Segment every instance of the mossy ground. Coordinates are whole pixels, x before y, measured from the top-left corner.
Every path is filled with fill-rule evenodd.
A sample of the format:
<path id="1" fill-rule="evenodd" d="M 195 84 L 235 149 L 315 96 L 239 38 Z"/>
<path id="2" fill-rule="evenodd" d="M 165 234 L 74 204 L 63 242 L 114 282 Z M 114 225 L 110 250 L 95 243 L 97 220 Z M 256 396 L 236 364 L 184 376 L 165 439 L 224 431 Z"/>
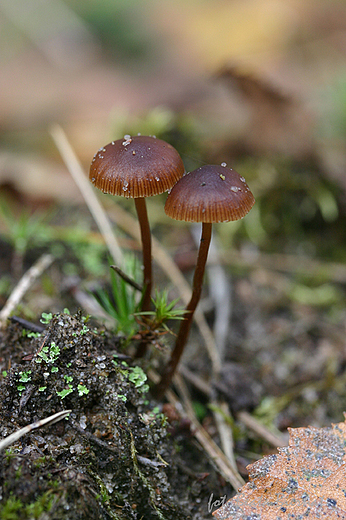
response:
<path id="1" fill-rule="evenodd" d="M 59 314 L 54 316 L 41 336 L 33 339 L 23 337 L 21 327 L 12 323 L 2 338 L 2 349 L 12 356 L 12 366 L 2 378 L 0 392 L 2 397 L 0 409 L 0 437 L 4 438 L 24 426 L 65 409 L 73 410 L 68 418 L 53 425 L 29 433 L 0 454 L 0 516 L 1 520 L 50 519 L 174 519 L 210 517 L 207 508 L 208 497 L 213 489 L 210 479 L 212 470 L 206 463 L 199 464 L 198 451 L 187 431 L 180 430 L 178 422 L 173 432 L 165 417 L 149 399 L 140 370 L 135 371 L 116 357 L 116 338 L 96 330 L 92 330 L 80 315 Z"/>

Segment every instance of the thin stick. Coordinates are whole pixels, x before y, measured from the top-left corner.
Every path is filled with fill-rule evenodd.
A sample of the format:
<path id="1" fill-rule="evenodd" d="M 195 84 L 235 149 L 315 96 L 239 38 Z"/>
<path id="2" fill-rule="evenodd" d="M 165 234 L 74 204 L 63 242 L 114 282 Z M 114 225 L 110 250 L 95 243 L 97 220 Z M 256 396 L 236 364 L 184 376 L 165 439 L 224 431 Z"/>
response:
<path id="1" fill-rule="evenodd" d="M 6 321 L 10 315 L 18 305 L 27 291 L 33 284 L 51 264 L 55 258 L 49 254 L 45 254 L 40 257 L 30 269 L 25 273 L 16 286 L 12 292 L 3 308 L 0 313 L 0 328 L 4 327 Z"/>
<path id="2" fill-rule="evenodd" d="M 276 435 L 271 432 L 257 420 L 251 415 L 245 411 L 240 411 L 237 415 L 237 419 L 239 420 L 246 426 L 254 432 L 261 438 L 263 439 L 269 444 L 275 447 L 283 447 L 287 446 L 288 441 L 284 437 L 283 435 L 281 436 Z"/>
<path id="3" fill-rule="evenodd" d="M 38 325 L 27 320 L 23 318 L 16 316 L 12 315 L 14 316 L 11 316 L 10 321 L 14 323 L 17 323 L 25 329 L 36 333 L 42 333 L 45 329 L 45 327 L 41 325 Z"/>
<path id="4" fill-rule="evenodd" d="M 212 405 L 214 418 L 220 438 L 220 442 L 224 453 L 234 470 L 237 472 L 237 468 L 234 453 L 234 446 L 233 433 L 232 429 L 229 424 L 226 420 L 226 418 L 231 416 L 230 412 L 229 407 L 225 400 L 217 400 L 210 403 Z"/>
<path id="5" fill-rule="evenodd" d="M 212 302 L 214 311 L 214 315 L 213 332 L 220 357 L 223 361 L 225 354 L 226 345 L 229 338 L 229 329 L 231 321 L 232 307 L 232 292 L 230 288 L 230 278 L 229 273 L 226 273 L 225 268 L 220 261 L 219 249 L 217 246 L 217 237 L 214 237 L 210 245 L 208 256 L 208 264 L 206 268 L 208 275 L 208 292 L 209 298 Z M 191 226 L 191 232 L 195 242 L 198 246 L 200 238 L 200 227 L 197 223 L 196 225 Z"/>
<path id="6" fill-rule="evenodd" d="M 41 420 L 35 422 L 31 424 L 24 427 L 10 435 L 1 441 L 0 442 L 0 451 L 6 448 L 18 440 L 24 435 L 30 432 L 35 429 L 42 427 L 46 425 L 51 425 L 67 417 L 73 410 L 64 410 L 66 411 L 61 411 L 53 415 Z"/>
<path id="7" fill-rule="evenodd" d="M 123 257 L 121 249 L 116 239 L 109 221 L 91 185 L 87 179 L 84 173 L 80 163 L 75 153 L 67 139 L 66 135 L 59 125 L 54 125 L 51 129 L 51 134 L 65 164 L 69 172 L 79 188 L 88 207 L 104 239 L 112 257 L 115 262 L 122 265 Z"/>
<path id="8" fill-rule="evenodd" d="M 172 351 L 170 359 L 163 371 L 161 379 L 159 383 L 154 390 L 154 394 L 158 399 L 162 398 L 166 390 L 169 386 L 184 349 L 192 323 L 193 315 L 200 299 L 202 288 L 205 269 L 212 232 L 212 224 L 208 223 L 202 223 L 202 233 L 194 277 L 192 295 L 190 300 L 186 308 L 187 318 L 182 320 L 180 326 L 173 351 Z"/>
<path id="9" fill-rule="evenodd" d="M 111 265 L 110 267 L 128 284 L 130 285 L 139 292 L 142 293 L 143 289 L 143 287 L 130 277 L 116 265 Z"/>
<path id="10" fill-rule="evenodd" d="M 228 406 L 225 401 L 220 400 L 218 401 L 211 401 L 210 404 L 212 405 L 214 418 L 218 431 L 224 456 L 227 461 L 228 465 L 232 468 L 235 480 L 239 483 L 243 482 L 242 478 L 239 473 L 236 464 L 234 453 L 234 449 L 233 434 L 232 430 L 226 422 L 225 418 L 230 415 Z M 185 407 L 189 412 L 195 416 L 189 393 L 186 385 L 180 374 L 175 374 L 174 381 L 177 385 L 184 402 Z"/>

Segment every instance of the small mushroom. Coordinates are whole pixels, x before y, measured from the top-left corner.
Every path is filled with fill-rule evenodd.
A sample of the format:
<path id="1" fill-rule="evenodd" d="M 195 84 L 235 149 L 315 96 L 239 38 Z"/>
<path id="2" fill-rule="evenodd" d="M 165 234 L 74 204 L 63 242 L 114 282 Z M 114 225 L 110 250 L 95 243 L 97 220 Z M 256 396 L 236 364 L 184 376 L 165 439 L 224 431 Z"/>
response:
<path id="1" fill-rule="evenodd" d="M 146 311 L 150 310 L 152 282 L 151 236 L 145 200 L 146 197 L 160 194 L 170 189 L 184 175 L 184 166 L 181 158 L 177 151 L 170 144 L 151 136 L 132 136 L 127 135 L 122 139 L 114 141 L 102 148 L 95 154 L 90 167 L 89 180 L 102 192 L 134 199 L 140 226 L 143 252 L 143 279 L 144 293 L 142 299 L 141 310 Z"/>
<path id="2" fill-rule="evenodd" d="M 163 371 L 161 379 L 154 390 L 155 396 L 159 398 L 163 396 L 171 381 L 184 349 L 192 322 L 194 312 L 200 299 L 206 262 L 212 233 L 212 223 L 234 221 L 243 218 L 251 209 L 255 201 L 254 197 L 244 179 L 235 170 L 229 169 L 224 163 L 220 166 L 216 165 L 209 165 L 203 166 L 187 174 L 178 181 L 171 191 L 166 200 L 165 209 L 166 214 L 174 219 L 190 222 L 202 222 L 202 233 L 193 282 L 192 296 L 186 308 L 186 318 L 182 321 L 170 359 Z"/>

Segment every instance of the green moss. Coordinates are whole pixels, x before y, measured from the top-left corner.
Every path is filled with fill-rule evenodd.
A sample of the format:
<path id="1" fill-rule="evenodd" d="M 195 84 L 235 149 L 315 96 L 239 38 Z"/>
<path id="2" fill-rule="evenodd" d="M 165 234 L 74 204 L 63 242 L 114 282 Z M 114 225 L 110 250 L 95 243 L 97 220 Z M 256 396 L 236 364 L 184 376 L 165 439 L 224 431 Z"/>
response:
<path id="1" fill-rule="evenodd" d="M 53 317 L 52 313 L 45 313 L 43 312 L 41 317 L 40 322 L 44 324 L 49 324 Z"/>
<path id="2" fill-rule="evenodd" d="M 25 504 L 18 498 L 11 496 L 5 501 L 3 505 L 0 505 L 0 516 L 1 520 L 27 520 L 38 519 L 43 513 L 48 512 L 51 508 L 54 498 L 50 490 L 38 497 L 36 501 L 30 504 Z"/>
<path id="3" fill-rule="evenodd" d="M 63 399 L 68 395 L 73 392 L 73 388 L 71 384 L 70 385 L 69 383 L 68 388 L 66 388 L 61 391 L 56 391 L 56 394 L 62 399 Z"/>
<path id="4" fill-rule="evenodd" d="M 0 516 L 2 520 L 15 520 L 20 519 L 19 512 L 22 509 L 23 505 L 20 499 L 11 496 L 7 500 L 1 507 L 0 505 Z"/>
<path id="5" fill-rule="evenodd" d="M 89 389 L 87 389 L 84 385 L 80 384 L 79 384 L 77 388 L 79 396 L 87 395 L 89 393 Z"/>
<path id="6" fill-rule="evenodd" d="M 22 383 L 29 382 L 31 379 L 31 375 L 30 377 L 31 371 L 32 370 L 29 370 L 26 372 L 21 371 L 19 374 L 20 375 L 19 380 L 19 382 L 24 382 Z"/>
<path id="7" fill-rule="evenodd" d="M 47 517 L 74 520 L 78 518 L 128 520 L 136 517 L 180 520 L 186 516 L 178 502 L 178 494 L 170 491 L 170 479 L 175 478 L 174 467 L 160 465 L 161 457 L 170 464 L 171 460 L 166 431 L 163 427 L 164 417 L 158 407 L 153 409 L 149 401 L 144 405 L 143 393 L 147 386 L 147 377 L 142 368 L 114 362 L 105 348 L 103 337 L 87 330 L 81 316 L 59 315 L 53 317 L 46 332 L 47 341 L 41 351 L 45 356 L 33 358 L 24 370 L 22 365 L 15 365 L 9 371 L 6 379 L 1 378 L 0 388 L 3 399 L 0 408 L 0 418 L 8 432 L 14 429 L 9 417 L 29 425 L 37 419 L 39 409 L 42 417 L 50 416 L 63 406 L 74 411 L 77 428 L 72 427 L 69 420 L 48 429 L 49 433 L 45 438 L 52 456 L 39 457 L 36 444 L 23 455 L 16 449 L 6 451 L 0 461 L 0 485 L 3 490 L 0 519 L 26 520 Z M 17 385 L 36 389 L 28 397 L 24 410 L 18 398 Z M 27 435 L 27 442 L 30 447 L 35 437 Z M 20 382 L 23 377 L 31 377 L 30 383 Z M 57 484 L 52 483 L 52 476 L 57 479 Z M 50 503 L 54 499 L 54 514 Z M 39 339 L 37 349 L 43 343 Z M 54 367 L 60 370 L 52 373 Z M 182 486 L 183 493 L 188 487 Z"/>

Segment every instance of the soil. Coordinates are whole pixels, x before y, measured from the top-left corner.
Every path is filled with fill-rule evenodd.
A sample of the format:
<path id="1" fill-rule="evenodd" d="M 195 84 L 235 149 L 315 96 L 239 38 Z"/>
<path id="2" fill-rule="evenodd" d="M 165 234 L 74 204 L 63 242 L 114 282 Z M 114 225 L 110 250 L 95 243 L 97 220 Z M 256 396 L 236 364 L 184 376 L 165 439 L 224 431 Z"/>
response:
<path id="1" fill-rule="evenodd" d="M 38 518 L 64 520 L 87 519 L 187 519 L 211 518 L 207 503 L 211 494 L 230 494 L 230 489 L 218 476 L 194 441 L 188 426 L 176 413 L 170 423 L 150 398 L 143 371 L 128 364 L 119 353 L 117 338 L 99 329 L 92 328 L 81 315 L 58 314 L 51 318 L 45 330 L 31 339 L 19 323 L 11 323 L 1 338 L 1 358 L 11 361 L 11 368 L 3 373 L 0 388 L 0 437 L 4 438 L 23 427 L 62 410 L 72 410 L 67 418 L 53 425 L 32 431 L 0 454 L 0 519 L 7 520 Z"/>

